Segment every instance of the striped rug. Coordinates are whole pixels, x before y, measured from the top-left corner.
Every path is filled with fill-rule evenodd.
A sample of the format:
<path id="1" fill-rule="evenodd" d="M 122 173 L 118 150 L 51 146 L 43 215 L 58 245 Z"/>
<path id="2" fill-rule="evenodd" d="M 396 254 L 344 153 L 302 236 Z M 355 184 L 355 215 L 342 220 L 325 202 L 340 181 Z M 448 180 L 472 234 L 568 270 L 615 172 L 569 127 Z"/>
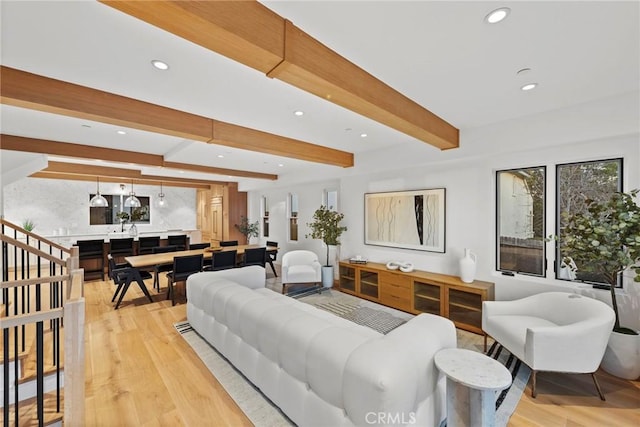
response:
<path id="1" fill-rule="evenodd" d="M 350 303 L 336 302 L 312 303 L 316 307 L 329 312 L 358 324 L 371 328 L 383 334 L 387 334 L 392 330 L 405 323 L 405 320 L 396 317 L 383 311 L 377 310 L 367 307 L 362 307 Z"/>

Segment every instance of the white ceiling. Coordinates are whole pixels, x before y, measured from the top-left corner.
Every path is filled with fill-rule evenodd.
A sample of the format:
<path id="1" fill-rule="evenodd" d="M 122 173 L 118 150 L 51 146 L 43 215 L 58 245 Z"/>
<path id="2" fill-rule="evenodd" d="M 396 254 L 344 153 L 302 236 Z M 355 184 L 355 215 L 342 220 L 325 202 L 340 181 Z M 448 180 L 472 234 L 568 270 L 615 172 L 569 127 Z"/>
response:
<path id="1" fill-rule="evenodd" d="M 534 1 L 487 2 L 483 1 L 268 1 L 264 4 L 343 56 L 439 116 L 465 132 L 499 122 L 640 90 L 640 2 Z M 417 156 L 437 155 L 438 149 L 293 87 L 94 1 L 0 1 L 2 25 L 1 60 L 3 65 L 276 134 L 355 153 L 356 169 L 367 152 L 401 146 L 411 148 Z M 129 128 L 126 135 L 115 134 L 120 127 L 2 105 L 1 130 L 7 134 L 165 155 L 170 161 L 291 176 L 336 176 L 345 172 L 341 168 L 201 143 Z M 512 14 L 501 24 L 489 25 L 482 20 L 489 11 L 507 4 Z M 240 182 L 241 189 L 260 186 L 261 180 L 208 175 L 210 179 Z M 170 70 L 162 73 L 149 65 L 152 59 L 160 59 L 170 64 Z M 527 82 L 537 82 L 540 87 L 527 93 L 518 89 Z M 172 174 L 176 171 L 140 168 L 145 173 Z M 294 110 L 304 110 L 304 117 L 293 116 Z M 528 68 L 532 71 L 517 76 L 518 69 Z M 389 160 L 388 168 L 401 167 Z"/>

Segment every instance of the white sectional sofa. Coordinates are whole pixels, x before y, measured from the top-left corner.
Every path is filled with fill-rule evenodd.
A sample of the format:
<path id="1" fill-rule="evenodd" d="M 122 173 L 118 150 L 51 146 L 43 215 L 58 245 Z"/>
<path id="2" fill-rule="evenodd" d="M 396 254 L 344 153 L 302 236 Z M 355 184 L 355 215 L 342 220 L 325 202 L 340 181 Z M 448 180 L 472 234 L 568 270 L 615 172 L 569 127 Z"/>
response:
<path id="1" fill-rule="evenodd" d="M 265 270 L 257 265 L 244 268 L 200 273 L 190 276 L 187 282 L 187 317 L 192 327 L 221 353 L 295 423 L 300 426 L 343 426 L 400 425 L 438 426 L 446 415 L 445 380 L 434 365 L 433 358 L 439 349 L 456 347 L 456 333 L 453 323 L 443 317 L 421 314 L 385 335 L 265 288 Z"/>

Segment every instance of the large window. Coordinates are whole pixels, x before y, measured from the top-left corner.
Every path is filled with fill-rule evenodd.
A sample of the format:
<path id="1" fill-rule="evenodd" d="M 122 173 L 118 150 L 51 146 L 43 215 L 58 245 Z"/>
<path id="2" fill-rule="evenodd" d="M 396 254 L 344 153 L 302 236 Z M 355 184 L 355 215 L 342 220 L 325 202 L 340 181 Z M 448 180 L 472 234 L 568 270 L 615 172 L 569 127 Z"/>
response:
<path id="1" fill-rule="evenodd" d="M 496 188 L 497 214 L 497 269 L 501 271 L 541 276 L 545 276 L 545 223 L 544 219 L 545 205 L 545 187 L 546 167 L 533 167 L 531 168 L 497 171 Z"/>
<path id="2" fill-rule="evenodd" d="M 564 213 L 574 213 L 584 211 L 586 207 L 585 200 L 600 200 L 607 199 L 612 192 L 622 191 L 622 159 L 603 160 L 577 163 L 561 164 L 556 166 L 556 204 L 557 208 L 556 217 L 557 252 L 556 257 L 556 278 L 566 280 L 574 280 L 593 283 L 606 283 L 605 279 L 596 273 L 593 265 L 573 265 L 569 254 L 563 248 L 563 231 L 565 223 Z"/>
<path id="3" fill-rule="evenodd" d="M 288 198 L 288 202 L 289 236 L 289 241 L 298 241 L 298 214 L 299 210 L 298 203 L 298 196 L 294 193 L 290 193 Z"/>
<path id="4" fill-rule="evenodd" d="M 122 222 L 118 216 L 119 212 L 124 212 L 131 218 L 132 211 L 136 208 L 124 207 L 123 199 L 127 197 L 122 195 L 113 195 L 103 194 L 109 205 L 108 207 L 90 207 L 90 225 L 120 224 Z M 137 196 L 141 203 L 141 207 L 142 217 L 134 221 L 137 223 L 150 224 L 150 198 L 143 196 Z M 89 200 L 95 195 L 93 194 L 89 194 Z"/>

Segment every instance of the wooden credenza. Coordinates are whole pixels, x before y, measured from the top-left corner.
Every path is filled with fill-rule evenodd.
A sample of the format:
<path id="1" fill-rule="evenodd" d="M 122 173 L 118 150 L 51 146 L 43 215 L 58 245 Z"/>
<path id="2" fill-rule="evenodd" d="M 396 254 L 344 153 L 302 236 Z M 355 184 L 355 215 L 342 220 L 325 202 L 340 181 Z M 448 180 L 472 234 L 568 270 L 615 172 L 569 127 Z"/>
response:
<path id="1" fill-rule="evenodd" d="M 494 283 L 475 280 L 473 283 L 463 283 L 459 277 L 417 270 L 409 273 L 404 273 L 397 270 L 388 270 L 385 264 L 374 263 L 360 264 L 352 264 L 348 262 L 340 262 L 340 290 L 371 301 L 413 314 L 430 313 L 446 317 L 453 321 L 457 327 L 475 333 L 482 334 L 482 301 L 494 299 Z"/>

